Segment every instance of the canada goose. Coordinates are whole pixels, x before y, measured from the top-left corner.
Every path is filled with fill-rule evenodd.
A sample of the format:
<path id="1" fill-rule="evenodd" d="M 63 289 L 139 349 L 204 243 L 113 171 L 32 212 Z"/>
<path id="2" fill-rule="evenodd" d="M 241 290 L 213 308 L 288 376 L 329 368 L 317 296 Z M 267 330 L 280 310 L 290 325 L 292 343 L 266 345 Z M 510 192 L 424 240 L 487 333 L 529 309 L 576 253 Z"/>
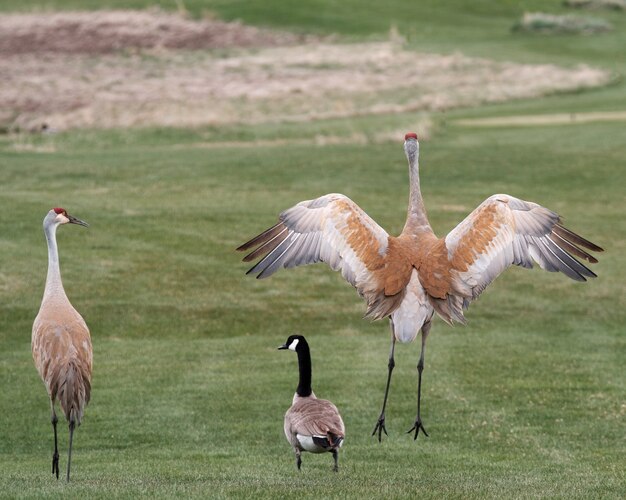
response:
<path id="1" fill-rule="evenodd" d="M 286 343 L 278 348 L 279 350 L 288 349 L 296 352 L 298 356 L 299 372 L 299 384 L 293 398 L 292 406 L 287 411 L 284 418 L 284 432 L 295 453 L 297 468 L 301 469 L 301 451 L 316 453 L 331 452 L 334 459 L 334 471 L 338 471 L 338 450 L 342 445 L 345 435 L 345 427 L 338 410 L 334 404 L 329 401 L 317 398 L 311 388 L 311 360 L 309 346 L 303 335 L 290 335 Z"/>

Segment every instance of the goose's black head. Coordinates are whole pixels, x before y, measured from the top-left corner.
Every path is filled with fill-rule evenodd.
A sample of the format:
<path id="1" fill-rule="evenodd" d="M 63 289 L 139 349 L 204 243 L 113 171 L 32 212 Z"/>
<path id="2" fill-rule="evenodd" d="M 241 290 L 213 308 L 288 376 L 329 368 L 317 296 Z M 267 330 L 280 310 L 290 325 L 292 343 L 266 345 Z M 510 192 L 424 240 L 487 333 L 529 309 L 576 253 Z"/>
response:
<path id="1" fill-rule="evenodd" d="M 278 347 L 279 351 L 280 350 L 288 349 L 296 352 L 304 346 L 309 346 L 304 336 L 300 335 L 290 335 L 284 345 Z"/>

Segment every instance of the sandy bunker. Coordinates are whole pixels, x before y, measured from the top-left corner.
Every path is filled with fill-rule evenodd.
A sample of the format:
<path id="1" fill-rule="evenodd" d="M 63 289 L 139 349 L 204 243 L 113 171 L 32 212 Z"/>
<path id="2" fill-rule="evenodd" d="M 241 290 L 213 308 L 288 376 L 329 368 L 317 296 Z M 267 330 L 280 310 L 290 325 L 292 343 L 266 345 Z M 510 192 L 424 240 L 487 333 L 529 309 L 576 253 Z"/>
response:
<path id="1" fill-rule="evenodd" d="M 609 73 L 589 67 L 563 68 L 552 65 L 527 65 L 471 58 L 459 54 L 443 55 L 416 53 L 392 42 L 344 44 L 212 20 L 194 21 L 160 11 L 102 11 L 95 13 L 20 14 L 0 16 L 0 127 L 35 130 L 44 125 L 58 130 L 76 127 L 187 126 L 210 124 L 298 121 L 391 112 L 440 110 L 603 85 L 610 81 Z"/>

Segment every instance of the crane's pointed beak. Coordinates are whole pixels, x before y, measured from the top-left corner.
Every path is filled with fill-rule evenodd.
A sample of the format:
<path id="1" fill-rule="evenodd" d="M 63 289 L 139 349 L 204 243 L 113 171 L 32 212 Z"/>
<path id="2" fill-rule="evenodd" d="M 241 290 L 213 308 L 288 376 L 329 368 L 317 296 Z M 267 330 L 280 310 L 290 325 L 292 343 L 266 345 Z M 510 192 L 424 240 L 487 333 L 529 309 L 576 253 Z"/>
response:
<path id="1" fill-rule="evenodd" d="M 288 346 L 285 344 L 280 346 L 279 345 L 278 350 L 284 350 L 288 349 Z"/>
<path id="2" fill-rule="evenodd" d="M 88 223 L 84 221 L 67 214 L 68 215 L 66 215 L 69 220 L 69 223 L 80 225 L 85 227 L 89 227 L 89 225 Z"/>

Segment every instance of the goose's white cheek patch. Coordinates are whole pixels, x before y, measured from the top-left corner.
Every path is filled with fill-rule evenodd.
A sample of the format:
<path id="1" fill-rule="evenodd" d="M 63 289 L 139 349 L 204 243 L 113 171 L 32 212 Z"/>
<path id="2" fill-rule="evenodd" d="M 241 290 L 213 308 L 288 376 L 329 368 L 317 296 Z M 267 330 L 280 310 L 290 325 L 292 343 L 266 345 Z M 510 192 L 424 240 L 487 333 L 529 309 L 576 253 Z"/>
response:
<path id="1" fill-rule="evenodd" d="M 299 342 L 299 339 L 294 339 L 291 344 L 290 344 L 288 348 L 293 351 L 295 351 L 297 346 Z"/>

